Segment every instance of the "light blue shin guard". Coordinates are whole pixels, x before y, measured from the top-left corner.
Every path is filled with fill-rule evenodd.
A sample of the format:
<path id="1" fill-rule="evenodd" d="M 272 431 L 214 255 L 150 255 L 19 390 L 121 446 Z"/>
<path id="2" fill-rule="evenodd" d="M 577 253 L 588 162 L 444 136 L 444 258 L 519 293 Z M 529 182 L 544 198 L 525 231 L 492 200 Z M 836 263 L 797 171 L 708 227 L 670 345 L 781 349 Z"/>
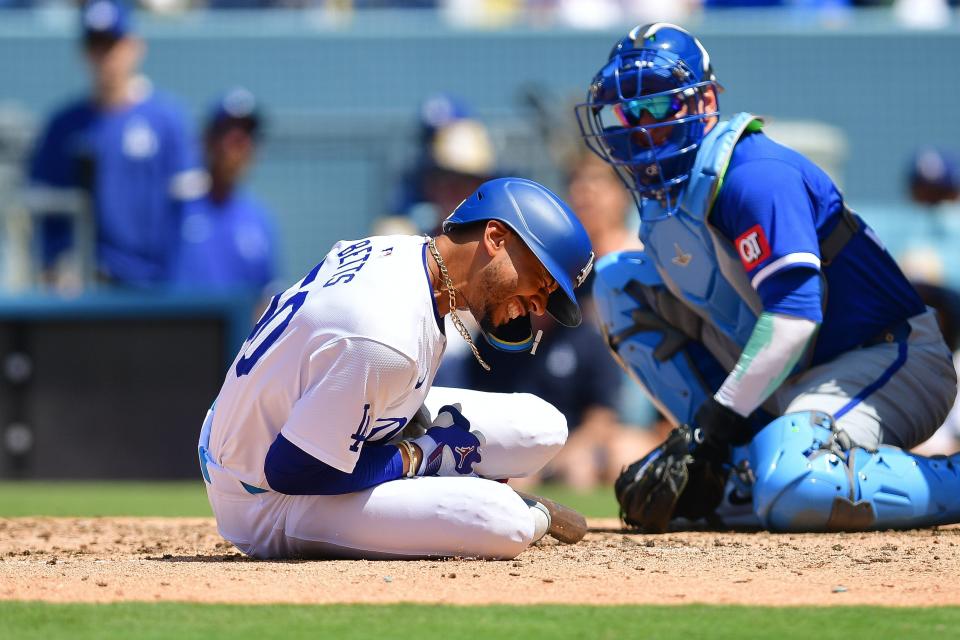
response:
<path id="1" fill-rule="evenodd" d="M 797 532 L 856 531 L 875 529 L 902 529 L 960 522 L 960 453 L 949 457 L 921 457 L 892 446 L 881 446 L 875 451 L 845 445 L 846 435 L 835 429 L 829 416 L 818 412 L 799 412 L 780 417 L 761 430 L 749 444 L 749 460 L 755 475 L 753 490 L 753 507 L 762 525 L 769 530 Z"/>
<path id="2" fill-rule="evenodd" d="M 694 414 L 713 389 L 719 387 L 725 373 L 713 357 L 699 342 L 689 339 L 677 322 L 664 321 L 661 306 L 672 304 L 676 313 L 684 312 L 667 291 L 652 261 L 641 250 L 609 254 L 597 262 L 593 293 L 605 337 L 617 360 L 644 389 L 660 411 L 675 423 L 692 423 Z M 700 322 L 692 312 L 686 312 L 692 323 Z"/>

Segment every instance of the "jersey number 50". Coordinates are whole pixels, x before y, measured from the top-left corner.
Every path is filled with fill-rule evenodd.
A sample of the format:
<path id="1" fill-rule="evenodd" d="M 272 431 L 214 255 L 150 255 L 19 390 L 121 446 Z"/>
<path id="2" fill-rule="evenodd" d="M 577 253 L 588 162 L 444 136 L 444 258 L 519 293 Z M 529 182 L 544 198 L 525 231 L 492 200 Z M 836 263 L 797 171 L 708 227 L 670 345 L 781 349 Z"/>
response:
<path id="1" fill-rule="evenodd" d="M 263 355 L 284 332 L 292 318 L 303 304 L 309 292 L 306 287 L 314 281 L 323 265 L 321 260 L 303 279 L 299 284 L 299 291 L 287 299 L 283 306 L 279 304 L 283 294 L 274 295 L 268 307 L 252 330 L 246 341 L 242 355 L 237 362 L 235 369 L 237 377 L 241 377 L 249 373 Z"/>
<path id="2" fill-rule="evenodd" d="M 261 318 L 254 327 L 246 342 L 242 355 L 235 365 L 236 376 L 241 377 L 249 373 L 263 355 L 283 333 L 294 315 L 303 304 L 307 296 L 308 291 L 299 291 L 288 299 L 283 305 L 278 306 L 281 296 L 275 296 Z"/>

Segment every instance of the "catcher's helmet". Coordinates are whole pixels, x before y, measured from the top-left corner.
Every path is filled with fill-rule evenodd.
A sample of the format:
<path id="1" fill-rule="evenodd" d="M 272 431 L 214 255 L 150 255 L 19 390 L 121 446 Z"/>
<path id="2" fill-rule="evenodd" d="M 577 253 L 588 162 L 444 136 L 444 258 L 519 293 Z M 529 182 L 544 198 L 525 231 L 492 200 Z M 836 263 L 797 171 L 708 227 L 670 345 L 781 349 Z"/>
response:
<path id="1" fill-rule="evenodd" d="M 665 22 L 636 27 L 613 47 L 607 62 L 592 80 L 586 102 L 576 106 L 576 113 L 582 134 L 589 148 L 613 166 L 635 199 L 655 198 L 662 201 L 668 214 L 674 211 L 704 135 L 706 119 L 718 115 L 717 111 L 705 112 L 702 97 L 708 87 L 719 88 L 707 51 L 697 39 L 680 27 Z"/>
<path id="2" fill-rule="evenodd" d="M 580 324 L 582 315 L 573 290 L 585 280 L 593 266 L 594 255 L 589 237 L 575 214 L 561 198 L 540 184 L 523 178 L 508 177 L 487 181 L 459 205 L 443 223 L 443 231 L 447 232 L 458 226 L 478 221 L 497 220 L 507 225 L 519 236 L 557 282 L 559 287 L 548 297 L 547 311 L 556 321 L 566 326 L 574 327 Z M 525 315 L 495 329 L 484 328 L 485 337 L 492 346 L 509 351 L 525 350 L 531 346 L 533 340 L 530 319 Z"/>

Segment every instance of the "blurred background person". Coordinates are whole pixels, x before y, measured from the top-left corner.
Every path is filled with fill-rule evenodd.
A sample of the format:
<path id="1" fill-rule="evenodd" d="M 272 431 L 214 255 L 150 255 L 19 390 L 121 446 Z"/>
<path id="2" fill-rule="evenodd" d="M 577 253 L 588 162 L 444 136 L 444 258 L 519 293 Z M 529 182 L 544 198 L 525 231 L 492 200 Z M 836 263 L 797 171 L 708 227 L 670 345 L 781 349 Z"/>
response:
<path id="1" fill-rule="evenodd" d="M 188 206 L 182 224 L 173 279 L 177 287 L 212 290 L 259 292 L 270 296 L 269 287 L 276 277 L 277 243 L 273 214 L 242 185 L 255 158 L 256 148 L 261 139 L 263 118 L 254 95 L 244 88 L 234 88 L 224 94 L 214 105 L 205 124 L 203 138 L 206 168 L 210 178 L 210 187 L 206 195 Z"/>
<path id="2" fill-rule="evenodd" d="M 402 224 L 415 232 L 434 233 L 438 228 L 440 223 L 468 196 L 484 182 L 495 177 L 496 160 L 493 142 L 487 127 L 472 115 L 472 111 L 466 103 L 451 94 L 439 93 L 426 98 L 420 106 L 417 138 L 419 147 L 413 166 L 404 174 L 397 186 L 391 213 L 395 215 L 377 221 L 376 225 Z"/>
<path id="3" fill-rule="evenodd" d="M 908 187 L 911 198 L 914 202 L 931 207 L 960 200 L 960 162 L 955 154 L 948 150 L 927 145 L 917 150 L 911 159 L 908 169 Z"/>
<path id="4" fill-rule="evenodd" d="M 168 282 L 184 204 L 204 194 L 207 183 L 206 174 L 198 167 L 195 143 L 187 119 L 177 102 L 157 90 L 138 71 L 147 47 L 134 33 L 131 9 L 117 0 L 91 0 L 82 5 L 80 14 L 82 47 L 92 86 L 90 95 L 70 104 L 52 116 L 34 151 L 29 171 L 36 209 L 45 209 L 43 194 L 49 189 L 79 189 L 87 195 L 89 211 L 64 211 L 50 207 L 40 226 L 42 266 L 51 270 L 68 251 L 94 251 L 97 278 L 110 283 L 140 286 Z M 95 243 L 95 250 L 75 245 L 86 242 Z"/>
<path id="5" fill-rule="evenodd" d="M 640 249 L 642 245 L 637 235 L 637 216 L 631 199 L 612 169 L 597 156 L 585 150 L 578 150 L 570 164 L 567 181 L 568 200 L 580 219 L 591 238 L 597 259 L 615 251 Z"/>
<path id="6" fill-rule="evenodd" d="M 908 203 L 907 208 L 890 210 L 870 219 L 882 241 L 908 277 L 924 303 L 936 310 L 941 330 L 948 345 L 954 353 L 954 362 L 960 372 L 960 252 L 960 159 L 952 150 L 939 146 L 923 145 L 910 154 L 903 180 L 904 194 Z M 943 425 L 931 438 L 917 447 L 916 451 L 923 455 L 952 453 L 960 449 L 960 408 L 956 403 Z"/>
<path id="7" fill-rule="evenodd" d="M 953 359 L 956 369 L 960 373 L 960 293 L 953 289 L 938 285 L 926 283 L 913 283 L 924 303 L 936 310 L 938 322 L 946 342 L 954 355 Z M 922 455 L 952 454 L 960 450 L 960 398 L 959 396 L 941 427 L 925 442 L 913 450 Z"/>
<path id="8" fill-rule="evenodd" d="M 579 421 L 570 423 L 572 430 L 566 446 L 555 459 L 552 466 L 556 479 L 581 490 L 587 490 L 599 484 L 611 484 L 622 468 L 654 447 L 661 436 L 654 429 L 656 411 L 651 403 L 608 354 L 609 364 L 598 362 L 593 366 L 599 371 L 602 383 L 610 386 L 611 397 L 605 392 L 597 393 L 582 413 Z M 569 202 L 588 232 L 598 259 L 614 251 L 638 249 L 642 247 L 634 224 L 637 218 L 631 199 L 611 168 L 595 155 L 579 148 L 568 164 L 567 190 Z M 599 343 L 587 337 L 600 332 L 591 299 L 587 304 L 589 311 L 589 329 L 582 338 L 572 341 L 590 349 L 606 349 L 601 337 Z M 587 360 L 594 360 L 598 357 L 589 351 Z M 584 286 L 592 288 L 592 274 Z M 614 372 L 619 381 L 610 381 Z"/>
<path id="9" fill-rule="evenodd" d="M 892 252 L 905 272 L 913 281 L 946 286 L 956 290 L 960 287 L 960 158 L 950 150 L 932 146 L 925 146 L 917 150 L 910 159 L 907 172 L 907 192 L 918 214 L 900 220 L 896 233 L 890 233 L 886 239 Z"/>
<path id="10" fill-rule="evenodd" d="M 469 106 L 458 97 L 447 93 L 435 93 L 424 99 L 418 107 L 414 138 L 416 149 L 411 165 L 404 171 L 394 188 L 389 213 L 399 215 L 410 215 L 417 204 L 426 200 L 423 190 L 422 175 L 431 163 L 431 145 L 438 130 L 455 121 L 473 116 Z"/>
<path id="11" fill-rule="evenodd" d="M 419 106 L 416 136 L 418 148 L 411 167 L 404 172 L 394 190 L 391 214 L 376 219 L 372 226 L 373 234 L 412 233 L 436 234 L 445 218 L 484 182 L 496 176 L 496 157 L 493 142 L 488 128 L 476 118 L 471 108 L 465 101 L 449 93 L 435 93 L 423 100 Z M 467 374 L 473 367 L 475 361 L 467 344 L 447 318 L 446 329 L 448 344 L 434 382 L 437 386 L 464 387 L 470 384 Z M 469 315 L 464 318 L 464 324 L 476 338 L 480 329 Z"/>
<path id="12" fill-rule="evenodd" d="M 592 241 L 597 259 L 615 251 L 636 250 L 643 247 L 638 237 L 638 217 L 633 203 L 612 169 L 594 154 L 578 146 L 566 163 L 568 167 L 568 201 L 583 223 Z M 646 428 L 657 423 L 658 412 L 634 382 L 625 379 L 618 404 L 620 416 L 627 424 Z M 624 379 L 629 378 L 624 371 Z M 592 285 L 592 276 L 588 283 Z"/>

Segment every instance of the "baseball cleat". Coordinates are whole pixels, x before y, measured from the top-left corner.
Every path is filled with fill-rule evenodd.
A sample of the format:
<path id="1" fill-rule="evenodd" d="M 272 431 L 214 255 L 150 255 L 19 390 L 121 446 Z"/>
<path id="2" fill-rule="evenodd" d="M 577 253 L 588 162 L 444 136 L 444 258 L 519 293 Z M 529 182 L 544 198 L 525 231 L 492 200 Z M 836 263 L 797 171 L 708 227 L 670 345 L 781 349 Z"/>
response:
<path id="1" fill-rule="evenodd" d="M 526 501 L 528 505 L 535 503 L 546 509 L 550 520 L 547 533 L 559 541 L 568 544 L 573 544 L 582 540 L 588 529 L 586 521 L 583 515 L 571 508 L 546 498 L 518 491 L 518 495 Z"/>
<path id="2" fill-rule="evenodd" d="M 551 525 L 551 519 L 549 511 L 542 503 L 524 499 L 525 503 L 527 504 L 534 519 L 534 533 L 532 542 L 537 542 L 547 533 Z"/>

